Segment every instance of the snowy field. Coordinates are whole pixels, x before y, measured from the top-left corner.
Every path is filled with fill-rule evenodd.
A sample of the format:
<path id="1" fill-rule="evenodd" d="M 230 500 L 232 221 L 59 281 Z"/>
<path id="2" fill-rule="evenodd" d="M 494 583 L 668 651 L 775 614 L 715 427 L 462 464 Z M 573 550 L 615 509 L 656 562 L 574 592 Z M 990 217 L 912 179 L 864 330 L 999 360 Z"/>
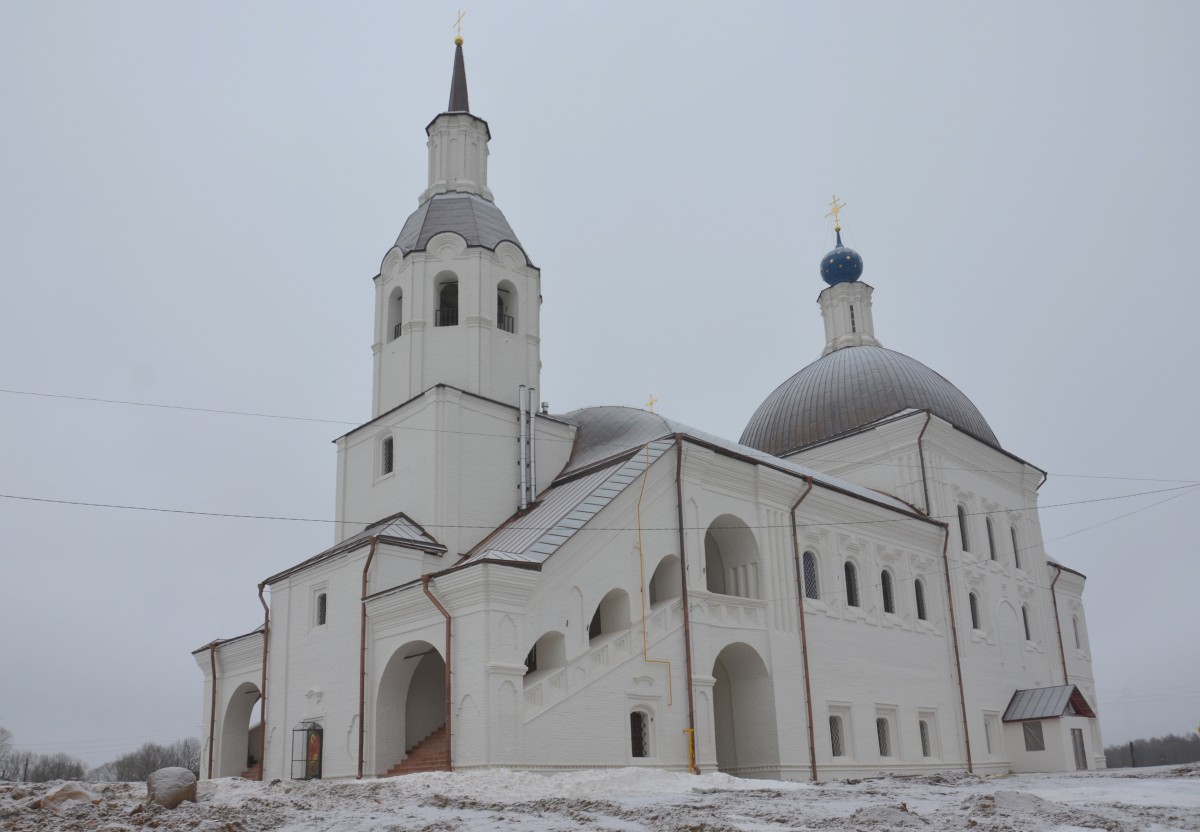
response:
<path id="1" fill-rule="evenodd" d="M 96 784 L 88 786 L 101 802 L 75 803 L 55 814 L 32 805 L 56 784 L 0 784 L 0 830 L 88 830 L 96 832 L 155 829 L 164 832 L 251 832 L 262 830 L 364 832 L 398 832 L 402 830 L 668 830 L 675 832 L 747 830 L 954 830 L 1040 832 L 1200 830 L 1200 763 L 1183 766 L 1060 775 L 1020 775 L 985 779 L 958 773 L 916 777 L 885 777 L 815 784 L 741 780 L 723 775 L 692 776 L 641 769 L 566 773 L 550 776 L 505 771 L 424 774 L 358 782 L 276 782 L 265 784 L 231 778 L 200 783 L 198 804 L 186 803 L 174 810 L 138 809 L 146 794 L 144 784 Z"/>

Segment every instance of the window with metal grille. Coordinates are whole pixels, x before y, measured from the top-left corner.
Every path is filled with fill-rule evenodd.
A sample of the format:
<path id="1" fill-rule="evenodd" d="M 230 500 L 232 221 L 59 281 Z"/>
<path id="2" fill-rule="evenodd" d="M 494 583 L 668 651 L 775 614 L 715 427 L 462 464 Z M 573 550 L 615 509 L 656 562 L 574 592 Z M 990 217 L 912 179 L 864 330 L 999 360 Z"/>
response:
<path id="1" fill-rule="evenodd" d="M 959 503 L 957 508 L 961 545 L 963 552 L 970 552 L 970 544 L 967 526 L 967 513 L 965 507 Z"/>
<path id="2" fill-rule="evenodd" d="M 816 556 L 812 551 L 806 551 L 803 556 L 804 587 L 805 597 L 816 600 L 820 598 Z"/>
<path id="3" fill-rule="evenodd" d="M 1073 615 L 1072 618 L 1072 626 L 1074 638 L 1074 641 L 1076 649 L 1082 649 L 1078 617 Z"/>
<path id="4" fill-rule="evenodd" d="M 889 722 L 887 718 L 879 717 L 876 721 L 877 737 L 878 741 L 879 753 L 881 757 L 891 757 L 891 748 Z"/>
<path id="5" fill-rule="evenodd" d="M 320 593 L 317 597 L 317 625 L 321 626 L 326 624 L 327 616 L 327 593 Z"/>
<path id="6" fill-rule="evenodd" d="M 631 751 L 633 758 L 649 757 L 649 717 L 645 712 L 635 710 L 630 713 L 630 725 Z"/>
<path id="7" fill-rule="evenodd" d="M 969 596 L 970 613 L 972 628 L 977 630 L 982 629 L 981 626 L 978 597 L 973 591 Z"/>
<path id="8" fill-rule="evenodd" d="M 989 551 L 991 559 L 994 561 L 998 560 L 997 550 L 994 537 L 994 533 L 992 521 L 990 517 L 985 517 L 985 523 L 989 546 Z"/>
<path id="9" fill-rule="evenodd" d="M 381 474 L 385 475 L 393 472 L 394 462 L 394 441 L 392 436 L 387 436 L 381 444 Z"/>
<path id="10" fill-rule="evenodd" d="M 993 752 L 993 743 L 992 724 L 989 719 L 985 718 L 984 728 L 985 730 L 985 737 L 986 751 L 990 756 Z"/>
<path id="11" fill-rule="evenodd" d="M 831 742 L 831 753 L 833 757 L 840 757 L 845 756 L 845 752 L 843 730 L 842 716 L 834 715 L 829 716 L 829 722 Z"/>
<path id="12" fill-rule="evenodd" d="M 930 730 L 927 720 L 919 720 L 919 728 L 922 756 L 927 758 L 932 756 L 932 750 Z"/>
<path id="13" fill-rule="evenodd" d="M 893 614 L 896 612 L 892 578 L 891 573 L 887 570 L 883 570 L 881 574 L 881 581 L 884 612 Z"/>
<path id="14" fill-rule="evenodd" d="M 435 327 L 450 326 L 458 325 L 459 304 L 457 279 L 450 279 L 442 282 L 439 286 L 437 298 L 438 306 L 435 312 Z"/>
<path id="15" fill-rule="evenodd" d="M 856 332 L 856 323 L 854 306 L 850 304 L 849 309 L 851 330 L 852 334 Z"/>
<path id="16" fill-rule="evenodd" d="M 927 620 L 927 614 L 923 581 L 917 578 L 914 583 L 914 590 L 917 614 L 917 618 L 921 620 Z"/>
<path id="17" fill-rule="evenodd" d="M 849 606 L 857 607 L 860 606 L 857 580 L 857 571 L 855 565 L 849 561 L 846 561 L 844 567 L 846 587 L 846 599 Z"/>
<path id="18" fill-rule="evenodd" d="M 1043 724 L 1039 721 L 1029 721 L 1022 723 L 1025 746 L 1026 751 L 1030 752 L 1037 751 L 1045 751 L 1045 746 L 1043 730 Z"/>
<path id="19" fill-rule="evenodd" d="M 1010 526 L 1010 531 L 1014 557 L 1014 564 L 1017 569 L 1021 568 L 1020 548 L 1018 544 L 1017 532 L 1015 526 Z"/>
<path id="20" fill-rule="evenodd" d="M 1022 608 L 1022 615 L 1025 638 L 1028 641 L 1032 641 L 1031 630 L 1028 607 L 1023 605 Z"/>

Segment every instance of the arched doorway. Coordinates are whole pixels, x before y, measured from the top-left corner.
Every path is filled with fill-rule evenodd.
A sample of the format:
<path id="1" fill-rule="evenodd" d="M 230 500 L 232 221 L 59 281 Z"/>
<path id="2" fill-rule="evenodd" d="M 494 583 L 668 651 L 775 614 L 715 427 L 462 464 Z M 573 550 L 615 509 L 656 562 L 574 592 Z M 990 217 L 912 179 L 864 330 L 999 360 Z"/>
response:
<path id="1" fill-rule="evenodd" d="M 406 644 L 393 653 L 380 679 L 375 710 L 375 741 L 374 770 L 381 775 L 399 765 L 416 746 L 444 727 L 446 701 L 445 678 L 445 662 L 435 647 L 427 642 L 419 641 Z"/>
<path id="2" fill-rule="evenodd" d="M 736 775 L 764 777 L 778 776 L 779 758 L 773 684 L 763 660 L 753 648 L 743 642 L 725 646 L 714 661 L 713 674 L 716 680 L 713 691 L 714 732 L 719 771 Z"/>
<path id="3" fill-rule="evenodd" d="M 247 681 L 236 688 L 227 704 L 221 724 L 219 748 L 220 753 L 214 767 L 213 777 L 246 776 L 252 778 L 261 777 L 261 765 L 258 759 L 259 750 L 258 733 L 262 728 L 252 723 L 252 719 L 258 712 L 258 707 L 261 697 L 258 687 Z"/>

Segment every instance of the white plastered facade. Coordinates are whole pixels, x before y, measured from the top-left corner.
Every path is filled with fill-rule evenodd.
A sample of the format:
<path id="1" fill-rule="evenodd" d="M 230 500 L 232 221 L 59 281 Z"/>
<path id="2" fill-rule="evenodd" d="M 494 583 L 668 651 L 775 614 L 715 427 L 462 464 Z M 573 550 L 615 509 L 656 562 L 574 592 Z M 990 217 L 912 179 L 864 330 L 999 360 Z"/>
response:
<path id="1" fill-rule="evenodd" d="M 314 769 L 296 763 L 297 731 L 320 729 L 320 777 L 379 777 L 419 762 L 458 770 L 502 766 L 541 771 L 634 765 L 798 779 L 970 767 L 982 773 L 1075 767 L 1055 734 L 1053 753 L 1031 760 L 1001 717 L 1015 690 L 1072 684 L 1096 707 L 1079 574 L 1046 561 L 1036 507 L 1042 471 L 924 411 L 907 411 L 780 459 L 667 422 L 638 439 L 588 437 L 586 424 L 600 412 L 615 425 L 645 423 L 644 412 L 600 407 L 558 417 L 523 410 L 521 388 L 539 390 L 541 277 L 515 239 L 489 248 L 446 230 L 410 250 L 390 249 L 375 280 L 373 419 L 337 440 L 337 532 L 331 549 L 263 581 L 268 614 L 263 630 L 207 645 L 193 654 L 204 676 L 204 776 L 309 777 Z M 467 113 L 446 113 L 430 124 L 430 179 L 419 203 L 458 192 L 486 199 L 487 125 Z M 822 292 L 827 351 L 875 344 L 870 287 L 855 281 Z M 1088 767 L 1104 765 L 1097 719 L 1069 717 L 1087 728 Z M 455 324 L 439 314 L 440 292 L 450 275 L 457 284 Z M 265 686 L 265 733 L 253 733 L 244 701 L 255 701 Z M 958 519 L 960 505 L 970 542 L 964 547 Z M 522 511 L 521 467 L 530 506 Z"/>

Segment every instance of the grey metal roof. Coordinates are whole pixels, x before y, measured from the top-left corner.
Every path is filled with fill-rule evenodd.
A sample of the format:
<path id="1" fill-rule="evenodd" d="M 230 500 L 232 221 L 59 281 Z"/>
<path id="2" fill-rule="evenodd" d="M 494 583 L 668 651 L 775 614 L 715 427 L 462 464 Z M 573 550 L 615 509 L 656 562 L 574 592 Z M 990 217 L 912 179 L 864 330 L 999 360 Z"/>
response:
<path id="1" fill-rule="evenodd" d="M 529 512 L 511 520 L 475 547 L 461 565 L 482 560 L 500 560 L 531 563 L 542 563 L 572 537 L 673 445 L 673 440 L 647 442 L 645 452 L 633 454 L 624 460 L 552 487 L 542 494 L 538 504 Z"/>
<path id="2" fill-rule="evenodd" d="M 431 536 L 419 525 L 402 513 L 398 513 L 371 524 L 362 531 L 346 539 L 300 563 L 266 579 L 264 583 L 271 584 L 289 575 L 345 552 L 351 551 L 367 544 L 371 537 L 378 537 L 381 542 L 418 549 L 432 553 L 446 553 L 446 547 Z"/>
<path id="3" fill-rule="evenodd" d="M 438 233 L 453 232 L 462 237 L 467 245 L 495 250 L 500 243 L 507 241 L 521 247 L 520 243 L 501 211 L 495 204 L 477 194 L 449 192 L 435 195 L 421 205 L 406 221 L 395 244 L 405 253 L 425 250 L 430 239 Z M 526 262 L 531 264 L 526 254 Z"/>
<path id="4" fill-rule="evenodd" d="M 1075 684 L 1034 689 L 1016 690 L 1002 718 L 1004 722 L 1051 718 L 1075 714 L 1090 717 L 1096 716 Z"/>
<path id="5" fill-rule="evenodd" d="M 462 46 L 462 42 L 457 42 L 456 47 L 452 75 L 452 81 L 447 112 L 469 112 L 468 94 Z"/>
<path id="6" fill-rule="evenodd" d="M 855 346 L 836 350 L 802 369 L 774 390 L 752 416 L 741 437 L 741 443 L 777 456 L 839 436 L 906 409 L 927 410 L 984 443 L 999 449 L 998 439 L 974 404 L 948 380 L 918 361 L 900 353 L 876 346 Z"/>
<path id="7" fill-rule="evenodd" d="M 736 443 L 645 410 L 621 406 L 601 406 L 582 409 L 554 417 L 578 426 L 572 452 L 562 476 L 622 454 L 656 439 L 666 438 L 678 433 L 790 474 L 810 477 L 854 495 L 911 514 L 915 511 L 911 506 L 890 496 L 837 478 L 757 449 Z"/>

